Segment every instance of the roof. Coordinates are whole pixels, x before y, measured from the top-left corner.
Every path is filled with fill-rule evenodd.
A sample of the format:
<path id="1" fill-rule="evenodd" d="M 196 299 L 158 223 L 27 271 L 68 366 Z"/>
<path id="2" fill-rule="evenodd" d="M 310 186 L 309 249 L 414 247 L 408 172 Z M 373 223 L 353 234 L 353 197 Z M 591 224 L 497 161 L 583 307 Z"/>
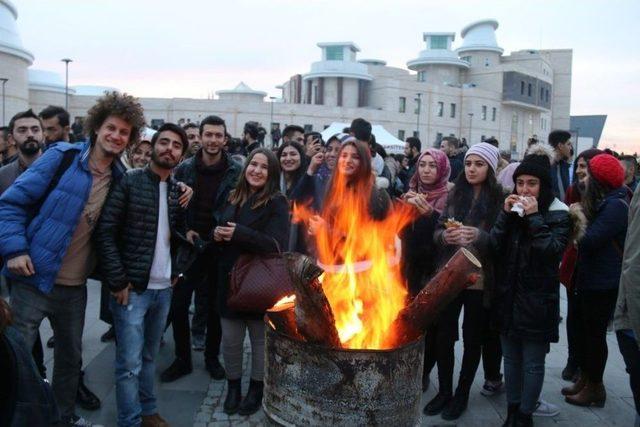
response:
<path id="1" fill-rule="evenodd" d="M 352 51 L 358 52 L 361 50 L 360 49 L 354 42 L 350 41 L 347 41 L 343 42 L 323 42 L 317 43 L 317 46 L 321 48 L 335 46 L 346 46 L 350 47 Z"/>
<path id="2" fill-rule="evenodd" d="M 495 31 L 498 27 L 498 21 L 491 19 L 484 19 L 486 20 L 477 21 L 464 27 L 461 32 L 461 36 L 463 39 L 462 45 L 456 50 L 459 54 L 466 51 L 490 51 L 502 54 L 504 50 L 498 46 L 495 35 Z"/>
<path id="3" fill-rule="evenodd" d="M 46 70 L 32 69 L 28 69 L 28 74 L 29 90 L 38 90 L 62 93 L 65 93 L 65 83 L 61 76 L 58 73 Z M 74 90 L 70 88 L 69 93 L 74 93 Z"/>
<path id="4" fill-rule="evenodd" d="M 240 82 L 234 89 L 228 90 L 222 90 L 216 91 L 216 95 L 235 94 L 242 94 L 255 95 L 263 97 L 267 95 L 267 93 L 262 91 L 254 90 L 247 85 L 243 82 Z"/>
<path id="5" fill-rule="evenodd" d="M 383 126 L 372 124 L 372 133 L 375 137 L 377 143 L 384 147 L 387 152 L 391 154 L 403 154 L 405 145 L 404 141 L 400 140 L 387 131 Z M 321 132 L 323 140 L 328 141 L 330 137 L 338 133 L 342 133 L 343 129 L 350 126 L 350 123 L 333 122 L 331 125 Z"/>
<path id="6" fill-rule="evenodd" d="M 607 117 L 607 115 L 585 115 L 581 116 L 570 116 L 570 130 L 577 133 L 577 137 L 589 137 L 593 138 L 593 146 L 597 147 L 602 134 Z"/>

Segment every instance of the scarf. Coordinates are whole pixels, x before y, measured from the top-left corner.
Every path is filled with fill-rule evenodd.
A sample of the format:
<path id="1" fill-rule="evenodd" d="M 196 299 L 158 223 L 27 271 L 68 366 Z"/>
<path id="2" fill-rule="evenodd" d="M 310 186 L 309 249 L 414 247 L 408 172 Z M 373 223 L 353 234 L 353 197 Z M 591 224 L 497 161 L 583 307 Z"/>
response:
<path id="1" fill-rule="evenodd" d="M 442 213 L 445 206 L 448 193 L 448 189 L 447 185 L 451 172 L 451 168 L 448 157 L 441 150 L 430 148 L 420 155 L 416 163 L 418 166 L 425 155 L 429 155 L 435 160 L 437 167 L 437 178 L 434 184 L 427 184 L 422 181 L 419 174 L 419 166 L 417 168 L 409 183 L 410 190 L 426 195 L 427 201 L 438 213 Z"/>

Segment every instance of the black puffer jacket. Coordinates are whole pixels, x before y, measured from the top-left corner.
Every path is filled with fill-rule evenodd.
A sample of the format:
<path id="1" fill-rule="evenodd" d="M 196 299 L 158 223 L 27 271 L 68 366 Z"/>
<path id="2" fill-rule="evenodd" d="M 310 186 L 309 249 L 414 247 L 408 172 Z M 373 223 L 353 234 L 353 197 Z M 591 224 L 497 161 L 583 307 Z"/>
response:
<path id="1" fill-rule="evenodd" d="M 555 199 L 545 214 L 537 213 L 521 218 L 515 213 L 501 212 L 491 231 L 491 242 L 496 254 L 496 285 L 493 312 L 493 319 L 500 332 L 512 337 L 535 341 L 550 342 L 558 342 L 559 306 L 559 265 L 571 231 L 571 219 L 566 205 Z"/>
<path id="2" fill-rule="evenodd" d="M 112 291 L 120 291 L 131 283 L 137 292 L 143 292 L 147 287 L 154 254 L 158 227 L 159 197 L 160 177 L 148 168 L 129 170 L 112 190 L 105 203 L 94 236 L 100 266 L 104 281 Z M 168 178 L 168 198 L 169 224 L 171 232 L 172 278 L 184 272 L 188 258 L 182 252 L 192 250 L 184 237 L 186 226 L 185 211 L 179 204 L 180 189 L 174 179 Z"/>

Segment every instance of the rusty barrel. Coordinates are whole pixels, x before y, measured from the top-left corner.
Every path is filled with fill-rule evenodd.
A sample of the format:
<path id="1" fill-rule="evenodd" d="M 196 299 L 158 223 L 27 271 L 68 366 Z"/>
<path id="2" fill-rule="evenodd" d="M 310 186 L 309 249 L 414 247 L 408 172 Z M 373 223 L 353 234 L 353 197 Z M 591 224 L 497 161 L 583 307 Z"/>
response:
<path id="1" fill-rule="evenodd" d="M 420 424 L 421 381 L 423 366 L 424 340 L 420 339 L 404 346 L 388 350 L 359 350 L 326 348 L 290 338 L 266 325 L 265 386 L 263 408 L 270 425 L 293 426 L 345 425 L 354 426 L 415 426 Z"/>

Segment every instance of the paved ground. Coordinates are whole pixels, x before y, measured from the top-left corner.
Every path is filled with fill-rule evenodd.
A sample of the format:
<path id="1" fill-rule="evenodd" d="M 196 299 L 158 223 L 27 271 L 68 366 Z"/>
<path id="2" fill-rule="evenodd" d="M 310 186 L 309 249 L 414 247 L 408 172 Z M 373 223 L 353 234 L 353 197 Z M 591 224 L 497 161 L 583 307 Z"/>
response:
<path id="1" fill-rule="evenodd" d="M 609 349 L 609 359 L 605 374 L 605 381 L 608 397 L 605 408 L 599 409 L 578 408 L 564 403 L 559 389 L 567 384 L 559 378 L 566 356 L 566 336 L 563 323 L 561 327 L 561 342 L 552 346 L 548 359 L 543 394 L 544 399 L 561 407 L 561 414 L 553 418 L 538 418 L 534 419 L 536 426 L 632 426 L 634 418 L 633 402 L 626 372 L 613 334 L 608 335 Z M 171 384 L 161 384 L 158 380 L 156 389 L 159 400 L 160 413 L 168 420 L 173 427 L 186 426 L 208 427 L 215 426 L 251 426 L 264 424 L 264 415 L 261 411 L 252 417 L 227 416 L 221 411 L 226 389 L 225 381 L 212 381 L 204 368 L 202 353 L 194 353 L 194 373 Z M 84 337 L 84 360 L 87 384 L 103 401 L 103 407 L 97 412 L 77 411 L 90 420 L 110 427 L 115 425 L 115 392 L 113 378 L 114 345 L 101 343 L 100 336 L 108 327 L 98 319 L 99 303 L 99 287 L 97 283 L 89 282 L 89 298 Z M 480 395 L 483 374 L 481 366 L 472 389 L 468 411 L 455 423 L 443 421 L 439 416 L 423 417 L 422 426 L 456 425 L 461 426 L 492 426 L 501 425 L 506 408 L 504 393 L 491 398 Z M 173 361 L 173 343 L 170 329 L 165 335 L 166 344 L 161 348 L 157 365 L 158 373 Z M 431 388 L 423 395 L 423 405 L 435 395 L 437 380 L 434 369 Z M 45 349 L 45 357 L 49 374 L 52 370 L 52 350 Z M 46 320 L 41 329 L 43 340 L 48 339 L 52 333 Z M 459 366 L 462 349 L 459 342 L 456 346 L 456 371 Z M 248 387 L 248 379 L 243 386 Z"/>

